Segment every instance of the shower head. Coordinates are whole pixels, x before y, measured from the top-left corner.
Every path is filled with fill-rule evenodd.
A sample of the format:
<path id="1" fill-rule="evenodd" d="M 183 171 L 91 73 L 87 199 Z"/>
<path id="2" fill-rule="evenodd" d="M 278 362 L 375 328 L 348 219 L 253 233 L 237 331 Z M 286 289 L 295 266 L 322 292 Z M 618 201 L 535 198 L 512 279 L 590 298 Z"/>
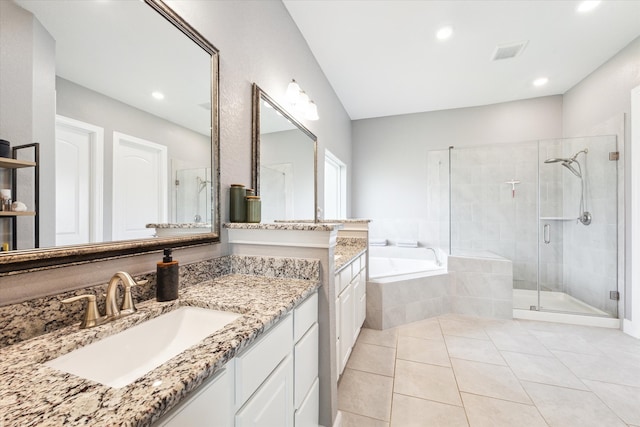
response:
<path id="1" fill-rule="evenodd" d="M 568 161 L 562 162 L 562 166 L 566 167 L 566 168 L 579 178 L 582 179 L 582 174 L 571 165 L 571 163 L 575 163 L 577 164 L 579 169 L 580 169 L 580 164 L 576 161 L 578 160 L 570 160 L 572 161 Z"/>
<path id="2" fill-rule="evenodd" d="M 562 158 L 549 158 L 544 161 L 544 163 L 551 163 L 566 162 L 570 162 L 571 160 L 572 159 Z"/>
<path id="3" fill-rule="evenodd" d="M 579 162 L 577 160 L 577 156 L 582 153 L 587 154 L 589 149 L 584 149 L 576 153 L 570 158 L 550 158 L 545 160 L 544 163 L 560 163 L 566 168 L 579 178 L 582 179 L 581 167 Z M 578 171 L 571 165 L 574 163 L 578 165 Z"/>

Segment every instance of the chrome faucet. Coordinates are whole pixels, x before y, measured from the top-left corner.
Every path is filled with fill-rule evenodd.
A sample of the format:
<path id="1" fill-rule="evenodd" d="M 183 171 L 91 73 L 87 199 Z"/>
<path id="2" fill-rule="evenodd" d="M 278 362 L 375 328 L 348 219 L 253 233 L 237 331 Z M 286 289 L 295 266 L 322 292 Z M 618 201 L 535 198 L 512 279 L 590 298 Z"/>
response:
<path id="1" fill-rule="evenodd" d="M 148 281 L 135 282 L 129 274 L 121 271 L 116 273 L 110 280 L 108 284 L 105 303 L 106 311 L 104 316 L 101 315 L 97 307 L 95 295 L 89 294 L 77 296 L 62 300 L 62 303 L 67 304 L 83 299 L 87 299 L 88 301 L 80 328 L 91 328 L 136 312 L 137 310 L 134 304 L 131 292 L 132 287 L 138 285 L 146 284 Z M 117 288 L 121 280 L 124 288 L 122 303 L 119 308 L 117 302 Z"/>
<path id="2" fill-rule="evenodd" d="M 438 266 L 442 266 L 442 263 L 439 258 L 437 252 L 434 248 L 430 247 L 424 248 L 433 252 L 437 267 Z"/>

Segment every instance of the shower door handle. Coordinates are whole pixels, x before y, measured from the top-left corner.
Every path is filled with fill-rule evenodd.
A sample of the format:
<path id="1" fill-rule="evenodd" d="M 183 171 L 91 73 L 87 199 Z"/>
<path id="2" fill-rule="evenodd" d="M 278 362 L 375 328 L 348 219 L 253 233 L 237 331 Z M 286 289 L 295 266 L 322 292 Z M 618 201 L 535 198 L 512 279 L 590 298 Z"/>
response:
<path id="1" fill-rule="evenodd" d="M 543 239 L 545 244 L 549 244 L 551 240 L 550 239 L 550 224 L 545 224 L 543 230 Z"/>

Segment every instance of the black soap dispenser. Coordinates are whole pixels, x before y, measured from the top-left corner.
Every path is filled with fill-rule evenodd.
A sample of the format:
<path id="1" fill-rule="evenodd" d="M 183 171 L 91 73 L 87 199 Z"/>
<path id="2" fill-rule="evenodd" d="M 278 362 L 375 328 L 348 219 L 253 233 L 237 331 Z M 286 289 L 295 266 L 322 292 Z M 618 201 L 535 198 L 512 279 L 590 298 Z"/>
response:
<path id="1" fill-rule="evenodd" d="M 164 256 L 162 262 L 157 262 L 156 289 L 156 297 L 157 301 L 171 301 L 178 298 L 179 278 L 179 266 L 178 261 L 173 261 L 171 255 L 172 249 L 168 248 L 164 250 Z"/>

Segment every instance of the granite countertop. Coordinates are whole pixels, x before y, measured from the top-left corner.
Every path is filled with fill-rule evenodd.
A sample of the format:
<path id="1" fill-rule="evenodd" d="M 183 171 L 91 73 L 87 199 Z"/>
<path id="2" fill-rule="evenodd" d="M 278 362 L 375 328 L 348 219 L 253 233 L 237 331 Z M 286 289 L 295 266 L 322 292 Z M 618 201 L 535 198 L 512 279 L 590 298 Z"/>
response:
<path id="1" fill-rule="evenodd" d="M 334 253 L 335 265 L 335 272 L 337 273 L 341 270 L 351 261 L 363 253 L 367 248 L 367 239 L 361 238 L 338 238 Z"/>
<path id="2" fill-rule="evenodd" d="M 312 223 L 314 222 L 307 223 L 299 222 L 291 223 L 288 222 L 284 223 L 225 223 L 223 227 L 229 229 L 264 230 L 287 230 L 310 231 L 331 231 L 343 228 L 343 224 L 331 223 Z"/>
<path id="3" fill-rule="evenodd" d="M 155 228 L 170 229 L 177 228 L 175 229 L 206 228 L 211 228 L 211 223 L 197 222 L 190 223 L 154 223 L 146 224 L 145 228 Z"/>
<path id="4" fill-rule="evenodd" d="M 263 333 L 319 287 L 319 283 L 305 280 L 234 274 L 221 277 L 181 290 L 179 299 L 171 302 L 147 301 L 138 305 L 138 312 L 113 322 L 93 328 L 81 330 L 75 325 L 0 349 L 0 427 L 29 426 L 90 425 L 94 426 L 123 425 L 139 426 L 151 424 Z M 124 388 L 113 388 L 50 368 L 42 363 L 183 305 L 188 305 L 240 313 L 242 316 Z"/>

